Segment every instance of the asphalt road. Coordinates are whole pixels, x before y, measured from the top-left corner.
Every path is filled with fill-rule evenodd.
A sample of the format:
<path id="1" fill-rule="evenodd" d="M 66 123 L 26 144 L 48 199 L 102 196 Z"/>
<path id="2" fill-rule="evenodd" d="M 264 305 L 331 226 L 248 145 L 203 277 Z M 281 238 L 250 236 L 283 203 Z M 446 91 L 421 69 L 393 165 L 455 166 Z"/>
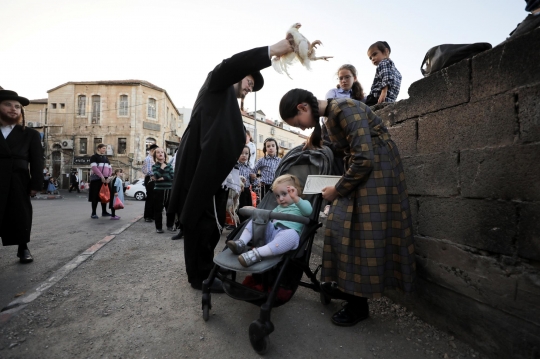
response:
<path id="1" fill-rule="evenodd" d="M 3 308 L 19 295 L 23 294 L 27 290 L 48 278 L 51 274 L 104 237 L 125 225 L 134 218 L 143 214 L 144 202 L 127 199 L 124 209 L 117 212 L 121 219 L 113 221 L 108 218 L 90 219 L 91 205 L 87 200 L 87 194 L 61 191 L 63 199 L 45 200 L 32 200 L 34 214 L 31 240 L 29 244 L 29 248 L 34 258 L 34 262 L 27 264 L 21 264 L 16 256 L 17 246 L 0 247 L 0 309 Z M 101 210 L 98 204 L 98 216 Z"/>

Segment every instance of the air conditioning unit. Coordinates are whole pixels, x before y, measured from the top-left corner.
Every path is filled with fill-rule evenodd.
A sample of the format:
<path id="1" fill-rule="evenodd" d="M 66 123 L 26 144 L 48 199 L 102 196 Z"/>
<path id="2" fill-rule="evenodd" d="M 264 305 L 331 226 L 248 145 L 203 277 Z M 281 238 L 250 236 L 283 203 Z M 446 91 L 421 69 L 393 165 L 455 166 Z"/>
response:
<path id="1" fill-rule="evenodd" d="M 35 122 L 34 125 L 34 127 L 42 127 L 42 123 L 40 122 Z"/>
<path id="2" fill-rule="evenodd" d="M 34 122 L 28 122 L 27 125 L 27 127 L 34 127 Z"/>
<path id="3" fill-rule="evenodd" d="M 61 141 L 61 145 L 62 149 L 73 149 L 74 143 L 74 141 L 72 140 L 68 140 L 66 139 Z"/>
<path id="4" fill-rule="evenodd" d="M 106 155 L 109 156 L 113 156 L 114 154 L 114 150 L 112 145 L 108 144 L 107 146 Z"/>

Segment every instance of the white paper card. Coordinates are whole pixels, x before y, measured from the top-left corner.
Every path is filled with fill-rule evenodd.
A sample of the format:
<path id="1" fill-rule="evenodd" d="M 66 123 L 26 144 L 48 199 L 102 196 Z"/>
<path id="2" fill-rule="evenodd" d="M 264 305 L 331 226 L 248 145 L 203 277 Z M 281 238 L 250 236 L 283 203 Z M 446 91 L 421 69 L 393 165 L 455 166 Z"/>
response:
<path id="1" fill-rule="evenodd" d="M 322 193 L 322 189 L 328 186 L 335 186 L 341 177 L 341 176 L 317 175 L 309 175 L 306 180 L 303 193 L 306 194 L 315 194 Z"/>

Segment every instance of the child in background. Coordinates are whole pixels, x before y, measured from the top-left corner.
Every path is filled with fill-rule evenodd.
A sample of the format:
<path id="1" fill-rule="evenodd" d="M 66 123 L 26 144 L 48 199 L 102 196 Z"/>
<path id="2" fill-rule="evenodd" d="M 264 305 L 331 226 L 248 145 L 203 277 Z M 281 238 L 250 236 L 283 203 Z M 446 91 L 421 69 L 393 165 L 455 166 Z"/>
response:
<path id="1" fill-rule="evenodd" d="M 56 192 L 57 188 L 57 184 L 54 177 L 50 177 L 49 180 L 49 182 L 47 188 L 47 193 L 49 194 L 53 194 Z"/>
<path id="2" fill-rule="evenodd" d="M 252 221 L 248 222 L 239 239 L 228 241 L 227 245 L 234 254 L 239 254 L 238 259 L 242 266 L 248 267 L 260 261 L 264 258 L 279 255 L 285 253 L 298 247 L 300 237 L 299 236 L 303 228 L 303 224 L 290 221 L 273 220 L 267 223 L 265 239 L 267 245 L 244 252 L 247 244 L 252 238 Z M 292 175 L 282 175 L 275 180 L 272 186 L 272 190 L 276 198 L 278 205 L 273 211 L 274 212 L 305 216 L 311 215 L 312 211 L 312 207 L 309 201 L 301 199 L 302 192 L 302 188 L 298 179 Z"/>
<path id="3" fill-rule="evenodd" d="M 121 217 L 115 215 L 114 201 L 118 197 L 124 204 L 123 180 L 123 169 L 116 169 L 113 176 L 109 183 L 110 194 L 110 198 L 109 207 L 111 211 L 111 220 L 119 220 Z"/>
<path id="4" fill-rule="evenodd" d="M 344 64 L 338 69 L 337 74 L 339 83 L 336 87 L 329 90 L 326 95 L 324 99 L 337 98 L 351 98 L 359 101 L 364 102 L 365 100 L 363 89 L 357 78 L 357 70 L 353 65 L 349 64 Z"/>
<path id="5" fill-rule="evenodd" d="M 244 189 L 240 195 L 239 202 L 239 209 L 246 206 L 252 206 L 252 200 L 250 186 L 256 184 L 256 180 L 252 180 L 250 176 L 252 169 L 250 165 L 250 161 L 251 151 L 250 147 L 246 143 L 238 160 L 239 175 L 245 179 L 244 185 Z M 248 218 L 239 215 L 240 221 L 241 223 Z"/>
<path id="6" fill-rule="evenodd" d="M 154 203 L 154 217 L 156 232 L 159 233 L 164 233 L 162 226 L 162 215 L 163 209 L 168 207 L 170 192 L 172 185 L 174 174 L 174 170 L 171 164 L 167 162 L 167 155 L 163 148 L 159 147 L 155 149 L 153 156 L 154 164 L 152 167 L 153 176 L 155 180 L 155 184 L 153 197 Z M 169 231 L 174 231 L 173 224 L 174 226 L 174 215 L 166 214 L 166 226 Z"/>
<path id="7" fill-rule="evenodd" d="M 378 41 L 370 46 L 367 53 L 368 57 L 377 68 L 371 91 L 366 100 L 366 105 L 371 106 L 385 102 L 395 102 L 400 90 L 402 76 L 395 66 L 392 60 L 389 58 L 391 51 L 390 47 L 386 41 Z"/>
<path id="8" fill-rule="evenodd" d="M 260 170 L 261 194 L 261 201 L 270 188 L 275 176 L 275 172 L 280 162 L 280 158 L 277 156 L 279 148 L 277 141 L 273 138 L 268 138 L 264 141 L 263 148 L 263 152 L 265 156 L 257 161 L 251 175 L 252 181 L 256 180 L 256 175 Z"/>

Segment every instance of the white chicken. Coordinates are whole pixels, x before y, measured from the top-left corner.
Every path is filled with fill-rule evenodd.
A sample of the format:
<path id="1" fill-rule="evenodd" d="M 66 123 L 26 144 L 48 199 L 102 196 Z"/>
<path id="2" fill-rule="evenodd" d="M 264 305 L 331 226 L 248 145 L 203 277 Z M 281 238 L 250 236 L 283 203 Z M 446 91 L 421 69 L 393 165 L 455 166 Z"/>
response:
<path id="1" fill-rule="evenodd" d="M 316 40 L 311 43 L 297 30 L 301 27 L 301 23 L 296 23 L 286 32 L 286 38 L 291 41 L 294 48 L 294 52 L 278 57 L 277 56 L 272 59 L 272 66 L 280 74 L 286 73 L 288 77 L 292 79 L 287 71 L 287 67 L 291 65 L 294 61 L 296 59 L 310 71 L 310 61 L 323 60 L 327 61 L 334 56 L 323 56 L 317 57 L 315 54 L 316 45 L 322 45 L 321 40 Z"/>

